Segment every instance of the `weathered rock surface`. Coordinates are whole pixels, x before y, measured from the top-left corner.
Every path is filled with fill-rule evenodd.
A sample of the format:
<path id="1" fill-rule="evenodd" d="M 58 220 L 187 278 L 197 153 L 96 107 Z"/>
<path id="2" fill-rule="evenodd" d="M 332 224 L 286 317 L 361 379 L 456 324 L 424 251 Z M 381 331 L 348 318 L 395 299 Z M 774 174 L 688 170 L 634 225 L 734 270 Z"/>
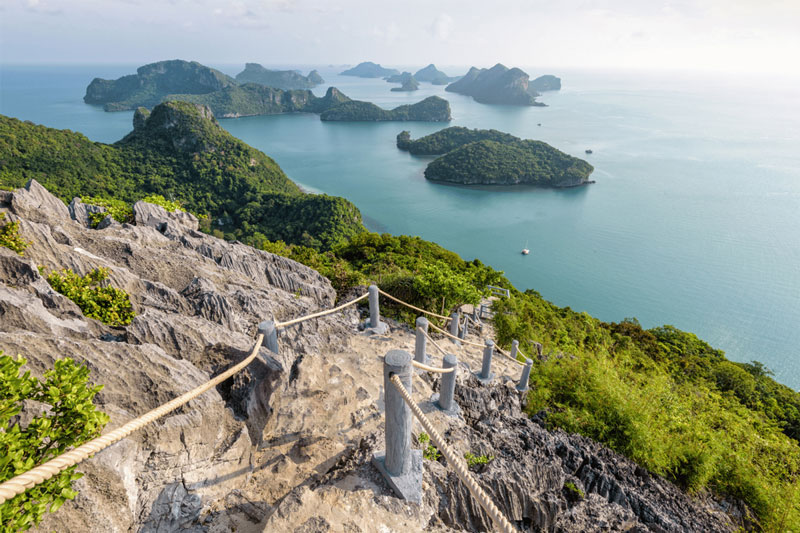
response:
<path id="1" fill-rule="evenodd" d="M 354 307 L 280 330 L 278 355 L 261 348 L 259 357 L 240 374 L 80 465 L 79 496 L 45 519 L 37 531 L 183 533 L 264 532 L 492 531 L 490 520 L 444 462 L 424 461 L 422 505 L 409 504 L 397 498 L 371 463 L 372 454 L 384 448 L 382 356 L 390 349 L 414 350 L 414 334 L 393 322 L 387 336 L 356 335 L 361 318 Z M 105 385 L 97 400 L 111 417 L 109 430 L 195 387 L 248 356 L 259 320 L 297 317 L 333 305 L 335 294 L 329 283 L 316 272 L 284 258 L 199 233 L 191 218 L 139 204 L 135 224 L 113 225 L 99 231 L 87 228 L 78 209 L 69 210 L 34 182 L 22 191 L 0 192 L 0 206 L 11 220 L 20 220 L 22 237 L 32 241 L 23 258 L 0 247 L 0 351 L 26 356 L 33 373 L 42 374 L 59 357 L 70 356 L 90 366 L 92 380 Z M 545 429 L 521 413 L 520 396 L 509 379 L 518 377 L 519 367 L 500 358 L 495 364 L 496 380 L 488 386 L 479 385 L 468 369 L 480 367 L 480 352 L 441 341 L 460 361 L 456 399 L 462 412 L 458 418 L 446 416 L 426 401 L 438 387 L 438 379 L 422 373 L 414 381 L 413 395 L 459 455 L 468 452 L 495 457 L 474 474 L 505 515 L 523 531 L 630 531 L 634 532 L 727 531 L 735 529 L 718 504 L 690 498 L 668 482 L 651 475 L 619 455 L 588 439 Z M 73 303 L 50 288 L 36 266 L 52 269 L 68 267 L 82 274 L 101 265 L 112 269 L 111 283 L 130 292 L 137 316 L 129 327 L 116 329 L 85 317 Z M 569 481 L 583 496 L 565 486 Z M 422 428 L 415 422 L 415 440 Z"/>

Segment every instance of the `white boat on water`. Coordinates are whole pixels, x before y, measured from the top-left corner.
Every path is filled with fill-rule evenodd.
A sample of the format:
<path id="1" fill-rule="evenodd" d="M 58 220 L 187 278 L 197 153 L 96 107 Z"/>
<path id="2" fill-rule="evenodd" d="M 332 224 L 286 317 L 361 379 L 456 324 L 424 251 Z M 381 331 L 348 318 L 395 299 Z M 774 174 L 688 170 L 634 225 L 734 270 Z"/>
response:
<path id="1" fill-rule="evenodd" d="M 528 255 L 530 252 L 530 250 L 526 248 L 523 248 L 521 252 L 522 255 Z"/>

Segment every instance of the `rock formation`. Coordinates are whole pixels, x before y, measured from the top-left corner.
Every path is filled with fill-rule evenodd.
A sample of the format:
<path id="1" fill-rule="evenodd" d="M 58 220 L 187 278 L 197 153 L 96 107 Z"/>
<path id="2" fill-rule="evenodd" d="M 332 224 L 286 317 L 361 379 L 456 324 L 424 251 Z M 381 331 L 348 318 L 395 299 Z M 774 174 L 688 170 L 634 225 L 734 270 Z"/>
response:
<path id="1" fill-rule="evenodd" d="M 213 533 L 233 530 L 274 532 L 489 531 L 492 524 L 447 466 L 439 462 L 425 460 L 422 505 L 408 504 L 396 498 L 369 460 L 383 445 L 381 356 L 391 348 L 413 350 L 414 336 L 407 328 L 392 322 L 389 336 L 358 336 L 359 313 L 350 309 L 280 331 L 278 355 L 262 348 L 258 359 L 236 377 L 80 465 L 79 496 L 46 519 L 37 531 L 107 532 L 112 531 Z M 135 225 L 114 223 L 101 230 L 89 229 L 78 203 L 70 209 L 33 180 L 23 190 L 0 192 L 0 207 L 31 243 L 23 257 L 0 247 L 0 350 L 25 356 L 32 371 L 40 375 L 59 357 L 70 356 L 90 366 L 92 381 L 106 385 L 98 397 L 102 409 L 111 415 L 110 429 L 196 386 L 242 359 L 252 346 L 257 321 L 294 317 L 334 305 L 335 294 L 328 281 L 311 269 L 284 258 L 199 233 L 195 217 L 139 202 L 134 209 Z M 735 526 L 712 499 L 694 499 L 603 446 L 582 437 L 544 429 L 545 412 L 531 420 L 520 412 L 520 395 L 506 376 L 516 377 L 519 367 L 499 359 L 495 370 L 500 378 L 482 387 L 468 371 L 479 366 L 480 355 L 446 343 L 461 361 L 456 396 L 462 415 L 456 419 L 436 411 L 426 399 L 438 388 L 438 379 L 424 373 L 414 380 L 414 396 L 459 453 L 470 452 L 494 457 L 474 474 L 504 514 L 523 531 L 633 531 L 637 532 L 732 531 Z M 36 266 L 84 271 L 102 266 L 112 268 L 111 284 L 130 292 L 137 315 L 130 327 L 115 329 L 83 316 L 73 303 L 50 288 Z"/>
<path id="2" fill-rule="evenodd" d="M 445 90 L 471 96 L 478 102 L 489 104 L 525 105 L 532 106 L 541 106 L 545 105 L 535 101 L 535 96 L 529 92 L 529 75 L 518 68 L 510 69 L 499 63 L 490 69 L 479 69 L 472 67 L 465 76 L 447 86 Z"/>

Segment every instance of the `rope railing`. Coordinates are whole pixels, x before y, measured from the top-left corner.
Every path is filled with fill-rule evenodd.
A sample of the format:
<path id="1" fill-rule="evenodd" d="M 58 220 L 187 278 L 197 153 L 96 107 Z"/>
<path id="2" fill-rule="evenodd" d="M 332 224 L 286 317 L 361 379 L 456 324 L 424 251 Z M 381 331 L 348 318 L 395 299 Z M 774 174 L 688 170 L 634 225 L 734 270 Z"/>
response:
<path id="1" fill-rule="evenodd" d="M 95 438 L 24 473 L 18 475 L 0 484 L 0 505 L 31 488 L 51 478 L 55 475 L 83 461 L 89 457 L 105 449 L 152 422 L 194 399 L 235 374 L 248 365 L 258 355 L 263 339 L 263 335 L 259 334 L 256 339 L 255 345 L 249 356 L 226 371 L 192 390 L 164 404 L 104 435 Z"/>
<path id="2" fill-rule="evenodd" d="M 331 309 L 315 313 L 283 322 L 278 321 L 274 324 L 276 328 L 282 328 L 309 320 L 334 313 L 354 304 L 368 297 L 368 293 L 366 293 L 346 303 Z"/>
<path id="3" fill-rule="evenodd" d="M 403 301 L 380 289 L 378 289 L 379 293 L 394 301 L 403 305 L 410 308 L 433 317 L 439 318 L 443 320 L 451 320 L 451 317 L 441 315 L 425 310 Z"/>
<path id="4" fill-rule="evenodd" d="M 502 355 L 506 357 L 507 359 L 516 363 L 521 366 L 524 366 L 524 363 L 523 363 L 518 360 L 514 358 L 507 352 L 498 346 L 495 346 L 496 350 Z M 521 355 L 521 352 L 516 352 Z"/>
<path id="5" fill-rule="evenodd" d="M 448 463 L 471 494 L 500 530 L 504 533 L 513 533 L 517 531 L 501 512 L 469 472 L 463 460 L 457 456 L 427 418 L 403 385 L 398 375 L 392 375 L 391 381 L 406 403 L 428 434 L 433 442 L 446 459 Z"/>
<path id="6" fill-rule="evenodd" d="M 450 338 L 466 344 L 480 347 L 484 347 L 484 343 L 478 343 L 457 337 L 437 326 L 431 323 L 429 326 L 437 331 L 442 334 Z"/>
<path id="7" fill-rule="evenodd" d="M 434 367 L 423 364 L 416 361 L 412 361 L 412 365 L 417 368 L 430 372 L 435 373 L 445 374 L 453 372 L 455 368 L 448 368 Z"/>
<path id="8" fill-rule="evenodd" d="M 449 353 L 441 347 L 427 332 L 423 331 L 424 336 L 428 339 L 427 340 L 431 342 L 442 354 L 442 355 L 446 355 Z"/>

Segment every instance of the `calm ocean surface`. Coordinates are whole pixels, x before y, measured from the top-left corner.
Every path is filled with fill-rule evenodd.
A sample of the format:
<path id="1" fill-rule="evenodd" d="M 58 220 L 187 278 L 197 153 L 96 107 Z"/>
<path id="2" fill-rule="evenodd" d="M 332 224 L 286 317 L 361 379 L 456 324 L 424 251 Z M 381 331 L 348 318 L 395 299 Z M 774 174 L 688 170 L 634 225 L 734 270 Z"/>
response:
<path id="1" fill-rule="evenodd" d="M 416 138 L 447 126 L 428 123 L 324 123 L 315 115 L 284 115 L 220 121 L 234 135 L 272 156 L 292 179 L 308 189 L 347 197 L 358 206 L 371 230 L 423 236 L 469 259 L 476 257 L 502 271 L 520 288 L 534 288 L 551 301 L 611 322 L 634 316 L 646 327 L 669 324 L 694 332 L 736 361 L 760 360 L 772 369 L 779 381 L 800 388 L 800 105 L 789 84 L 684 75 L 552 71 L 563 78 L 563 90 L 542 96 L 547 108 L 488 106 L 424 83 L 416 93 L 392 93 L 387 82 L 335 76 L 341 68 L 321 68 L 326 84 L 314 91 L 322 94 L 328 85 L 338 86 L 346 95 L 391 107 L 439 93 L 451 102 L 455 125 L 496 129 L 543 141 L 594 164 L 594 186 L 561 191 L 524 188 L 479 190 L 427 183 L 422 174 L 427 161 L 395 149 L 395 135 L 405 128 Z M 99 65 L 60 67 L 0 67 L 0 113 L 58 128 L 80 131 L 95 141 L 115 142 L 130 130 L 132 113 L 106 113 L 81 101 L 86 86 L 94 76 L 113 78 L 134 72 L 135 66 Z M 241 69 L 239 65 L 217 67 L 233 76 Z M 452 75 L 467 71 L 463 67 L 443 69 Z M 518 252 L 527 244 L 532 254 L 524 258 Z M 547 72 L 526 67 L 533 77 Z"/>

